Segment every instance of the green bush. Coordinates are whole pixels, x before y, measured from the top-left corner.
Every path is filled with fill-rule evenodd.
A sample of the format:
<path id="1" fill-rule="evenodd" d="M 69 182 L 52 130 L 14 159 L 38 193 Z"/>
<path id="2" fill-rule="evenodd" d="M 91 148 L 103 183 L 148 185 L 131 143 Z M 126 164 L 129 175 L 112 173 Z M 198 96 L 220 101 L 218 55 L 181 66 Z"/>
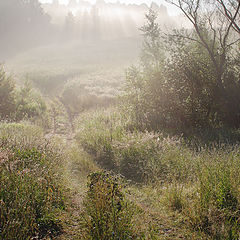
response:
<path id="1" fill-rule="evenodd" d="M 34 119 L 43 117 L 43 116 L 46 111 L 46 104 L 40 94 L 33 90 L 29 81 L 26 81 L 21 89 L 17 92 L 16 103 L 16 120 L 18 121 L 24 119 Z"/>
<path id="2" fill-rule="evenodd" d="M 133 215 L 133 210 L 130 203 L 126 200 L 120 184 L 118 180 L 107 173 L 101 172 L 97 172 L 89 175 L 88 191 L 86 198 L 84 202 L 85 208 L 85 228 L 86 232 L 85 239 L 105 240 L 130 239 L 137 239 L 133 230 L 133 225 L 132 221 Z"/>
<path id="3" fill-rule="evenodd" d="M 15 101 L 15 82 L 14 82 L 12 77 L 7 76 L 2 66 L 0 64 L 0 119 L 10 119 L 14 113 L 16 108 Z"/>

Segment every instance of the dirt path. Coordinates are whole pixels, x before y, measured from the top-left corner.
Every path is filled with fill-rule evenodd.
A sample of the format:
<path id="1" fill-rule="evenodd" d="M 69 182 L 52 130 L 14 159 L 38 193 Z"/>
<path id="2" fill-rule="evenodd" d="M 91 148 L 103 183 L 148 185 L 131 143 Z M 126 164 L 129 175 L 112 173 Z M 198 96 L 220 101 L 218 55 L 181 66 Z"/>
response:
<path id="1" fill-rule="evenodd" d="M 83 200 L 87 190 L 87 178 L 88 172 L 99 169 L 92 162 L 92 158 L 77 146 L 73 139 L 68 139 L 67 142 L 69 150 L 69 155 L 66 163 L 64 172 L 65 184 L 70 191 L 66 193 L 68 197 L 67 202 L 68 202 L 66 210 L 64 214 L 59 217 L 63 226 L 63 233 L 59 236 L 52 239 L 61 240 L 79 240 L 83 239 L 82 226 Z M 146 238 L 149 239 L 157 239 L 161 240 L 166 239 L 172 240 L 183 239 L 198 239 L 191 237 L 191 233 L 188 233 L 184 227 L 184 220 L 178 212 L 169 211 L 164 204 L 161 204 L 159 192 L 150 186 L 142 187 L 134 186 L 128 188 L 131 193 L 130 200 L 134 202 L 143 212 L 138 218 L 142 218 L 139 223 L 141 225 L 146 229 L 150 226 L 154 227 L 155 237 L 153 238 Z"/>

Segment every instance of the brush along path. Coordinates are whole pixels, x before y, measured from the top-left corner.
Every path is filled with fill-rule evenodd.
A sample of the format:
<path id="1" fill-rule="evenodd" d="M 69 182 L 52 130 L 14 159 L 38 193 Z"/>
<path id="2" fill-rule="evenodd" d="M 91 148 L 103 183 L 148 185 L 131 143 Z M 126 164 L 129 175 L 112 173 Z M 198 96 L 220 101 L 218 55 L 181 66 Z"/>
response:
<path id="1" fill-rule="evenodd" d="M 131 201 L 135 202 L 140 209 L 144 212 L 140 221 L 138 222 L 143 226 L 147 226 L 152 228 L 154 237 L 149 239 L 170 240 L 179 239 L 194 240 L 205 239 L 200 237 L 198 233 L 192 231 L 187 227 L 186 222 L 179 210 L 172 210 L 168 205 L 168 201 L 166 198 L 166 188 L 157 186 L 145 185 L 147 186 L 133 186 L 129 187 L 129 197 Z"/>
<path id="2" fill-rule="evenodd" d="M 82 239 L 81 228 L 82 216 L 83 208 L 82 204 L 85 194 L 87 190 L 87 175 L 92 171 L 98 170 L 91 161 L 91 160 L 87 154 L 77 147 L 72 139 L 68 139 L 67 142 L 68 147 L 67 154 L 66 165 L 64 173 L 65 185 L 68 190 L 67 194 L 67 208 L 65 213 L 60 217 L 63 225 L 63 234 L 56 238 L 58 240 L 73 240 Z"/>
<path id="3" fill-rule="evenodd" d="M 176 211 L 169 210 L 165 202 L 164 204 L 162 190 L 156 187 L 148 185 L 143 187 L 134 185 L 126 187 L 129 194 L 127 194 L 127 198 L 135 204 L 139 210 L 134 217 L 134 221 L 136 222 L 136 230 L 142 232 L 147 232 L 146 237 L 141 239 L 172 239 L 170 240 L 179 239 L 199 239 L 191 233 L 184 227 L 185 225 L 184 221 L 180 213 Z M 66 163 L 64 171 L 65 185 L 68 190 L 67 195 L 67 201 L 68 203 L 66 211 L 60 218 L 63 226 L 63 233 L 55 239 L 60 240 L 83 239 L 83 231 L 81 227 L 83 219 L 83 202 L 87 189 L 87 175 L 91 172 L 98 171 L 99 169 L 93 162 L 92 157 L 78 147 L 73 139 L 67 139 L 66 143 L 68 147 L 67 154 Z"/>

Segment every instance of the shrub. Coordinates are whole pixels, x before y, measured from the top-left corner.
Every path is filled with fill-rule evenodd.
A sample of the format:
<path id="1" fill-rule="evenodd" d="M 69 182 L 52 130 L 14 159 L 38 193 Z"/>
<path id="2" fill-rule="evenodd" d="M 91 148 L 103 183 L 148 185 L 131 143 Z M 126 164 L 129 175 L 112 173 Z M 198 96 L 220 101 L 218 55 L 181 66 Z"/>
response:
<path id="1" fill-rule="evenodd" d="M 2 66 L 0 64 L 0 119 L 7 119 L 11 117 L 15 111 L 16 106 L 15 101 L 15 83 L 12 78 L 7 76 Z"/>
<path id="2" fill-rule="evenodd" d="M 26 81 L 21 89 L 17 92 L 16 111 L 16 120 L 28 119 L 32 119 L 41 118 L 42 116 L 46 111 L 46 104 L 41 95 L 36 92 L 33 90 L 29 81 Z"/>
<path id="3" fill-rule="evenodd" d="M 30 239 L 35 236 L 41 237 L 47 234 L 54 234 L 60 230 L 60 226 L 57 219 L 57 212 L 64 208 L 64 201 L 61 183 L 61 179 L 57 171 L 56 166 L 61 166 L 61 159 L 57 151 L 51 144 L 47 143 L 41 135 L 41 131 L 33 126 L 24 126 L 20 124 L 1 124 L 0 147 L 0 200 L 1 204 L 0 215 L 0 239 Z M 15 136 L 15 140 L 10 138 Z M 33 135 L 38 133 L 40 134 L 36 136 Z M 14 134 L 18 132 L 16 136 Z"/>
<path id="4" fill-rule="evenodd" d="M 113 240 L 122 239 L 137 239 L 134 233 L 132 221 L 133 211 L 130 204 L 125 200 L 124 194 L 118 180 L 107 173 L 101 172 L 97 172 L 89 175 L 89 179 L 87 196 L 84 203 L 85 207 L 85 224 L 86 234 L 85 239 L 92 239 Z"/>

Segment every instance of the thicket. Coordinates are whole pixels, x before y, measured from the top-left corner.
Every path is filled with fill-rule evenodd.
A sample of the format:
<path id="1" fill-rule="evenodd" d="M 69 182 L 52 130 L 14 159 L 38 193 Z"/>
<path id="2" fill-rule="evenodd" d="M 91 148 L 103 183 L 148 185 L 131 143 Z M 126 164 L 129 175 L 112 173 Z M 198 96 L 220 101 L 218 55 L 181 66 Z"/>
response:
<path id="1" fill-rule="evenodd" d="M 22 87 L 17 88 L 13 77 L 7 75 L 2 66 L 0 66 L 0 120 L 11 121 L 17 121 L 26 120 L 35 121 L 40 119 L 43 121 L 46 116 L 46 112 L 47 108 L 46 103 L 42 97 L 32 88 L 30 82 L 26 81 Z"/>
<path id="2" fill-rule="evenodd" d="M 53 143 L 49 143 L 44 139 L 42 130 L 38 127 L 30 125 L 13 123 L 11 124 L 0 124 L 0 201 L 1 205 L 0 212 L 0 239 L 31 239 L 34 237 L 41 238 L 47 235 L 51 235 L 58 234 L 61 229 L 58 219 L 58 214 L 64 209 L 65 205 L 64 197 L 63 193 L 61 173 L 62 159 L 61 153 Z"/>
<path id="3" fill-rule="evenodd" d="M 144 42 L 141 57 L 141 65 L 138 67 L 132 67 L 127 70 L 126 76 L 127 82 L 126 87 L 125 104 L 126 109 L 140 129 L 158 130 L 167 129 L 177 132 L 183 132 L 187 131 L 191 128 L 216 128 L 223 127 L 238 128 L 240 121 L 239 95 L 240 89 L 240 80 L 239 76 L 240 70 L 240 56 L 237 43 L 239 39 L 239 35 L 235 33 L 228 24 L 227 20 L 223 20 L 216 9 L 212 14 L 211 9 L 207 13 L 202 10 L 204 3 L 200 1 L 196 3 L 189 1 L 183 2 L 179 1 L 180 6 L 189 18 L 193 26 L 193 29 L 188 29 L 174 30 L 169 34 L 162 33 L 157 21 L 157 14 L 152 10 L 146 15 L 147 22 L 141 29 L 144 38 Z M 218 18 L 219 22 L 216 26 L 212 23 L 217 20 L 212 18 L 215 13 Z"/>

